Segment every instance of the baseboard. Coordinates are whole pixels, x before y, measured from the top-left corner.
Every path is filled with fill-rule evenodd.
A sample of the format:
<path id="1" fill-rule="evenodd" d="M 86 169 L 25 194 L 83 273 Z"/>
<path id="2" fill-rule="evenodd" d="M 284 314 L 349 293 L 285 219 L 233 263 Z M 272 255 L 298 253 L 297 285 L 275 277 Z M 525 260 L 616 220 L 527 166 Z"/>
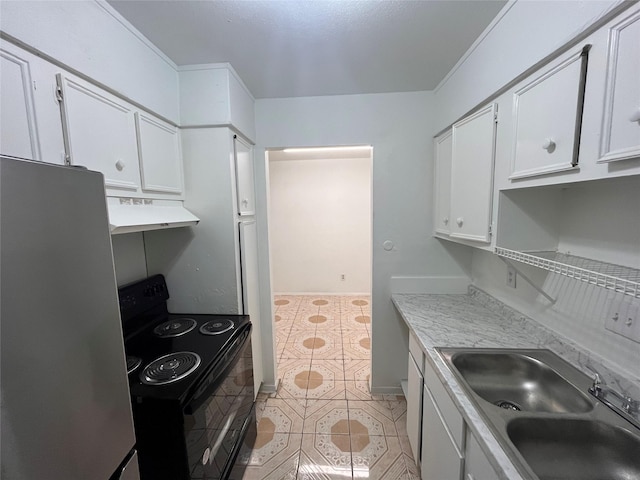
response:
<path id="1" fill-rule="evenodd" d="M 280 382 L 279 378 L 275 384 L 268 384 L 262 383 L 260 387 L 259 392 L 264 393 L 276 393 Z"/>
<path id="2" fill-rule="evenodd" d="M 319 292 L 274 292 L 273 295 L 276 296 L 370 296 L 372 292 L 341 292 L 337 293 Z"/>
<path id="3" fill-rule="evenodd" d="M 370 387 L 370 393 L 373 395 L 386 395 L 384 394 L 393 395 L 404 395 L 403 391 L 400 385 L 396 386 L 376 387 Z"/>
<path id="4" fill-rule="evenodd" d="M 471 281 L 470 277 L 462 276 L 392 276 L 390 280 L 390 289 L 392 294 L 466 294 Z"/>

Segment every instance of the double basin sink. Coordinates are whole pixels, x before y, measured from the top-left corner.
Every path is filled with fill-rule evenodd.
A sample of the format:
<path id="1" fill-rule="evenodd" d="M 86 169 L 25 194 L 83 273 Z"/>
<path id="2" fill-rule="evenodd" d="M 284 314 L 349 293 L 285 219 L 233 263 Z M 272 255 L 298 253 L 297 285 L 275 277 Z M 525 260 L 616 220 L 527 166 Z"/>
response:
<path id="1" fill-rule="evenodd" d="M 636 480 L 640 479 L 640 429 L 588 393 L 592 383 L 590 378 L 548 350 L 448 348 L 437 348 L 440 354 L 485 419 L 506 453 L 525 478 L 545 480 Z"/>

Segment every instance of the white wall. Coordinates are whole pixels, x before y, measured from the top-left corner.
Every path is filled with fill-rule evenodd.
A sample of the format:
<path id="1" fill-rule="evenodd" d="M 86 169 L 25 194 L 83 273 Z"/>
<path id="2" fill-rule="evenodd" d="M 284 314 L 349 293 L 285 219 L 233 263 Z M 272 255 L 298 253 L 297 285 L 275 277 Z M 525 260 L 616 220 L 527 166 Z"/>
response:
<path id="1" fill-rule="evenodd" d="M 610 0 L 555 0 L 543 1 L 521 0 L 507 4 L 492 24 L 485 31 L 478 41 L 467 53 L 435 90 L 435 103 L 437 114 L 433 133 L 438 132 L 454 122 L 468 111 L 498 90 L 520 74 L 564 44 L 587 25 L 619 2 Z"/>
<path id="2" fill-rule="evenodd" d="M 112 244 L 114 259 L 117 284 L 121 286 L 147 277 L 147 270 L 145 258 L 145 247 L 142 233 L 130 233 L 132 234 L 112 235 Z"/>
<path id="3" fill-rule="evenodd" d="M 537 292 L 520 277 L 517 281 L 517 289 L 506 288 L 506 268 L 503 262 L 491 253 L 476 251 L 473 256 L 472 273 L 474 284 L 555 331 L 570 339 L 601 358 L 615 370 L 640 383 L 640 344 L 604 329 L 607 316 L 610 302 L 619 307 L 622 302 L 632 302 L 640 307 L 640 300 L 561 276 L 547 273 L 538 269 L 517 264 L 535 283 L 556 300 L 554 305 L 539 296 Z M 555 208 L 559 217 L 558 238 L 558 250 L 582 257 L 591 258 L 636 269 L 640 269 L 640 217 L 637 211 L 640 204 L 640 176 L 586 185 L 581 183 L 561 190 Z M 528 208 L 536 204 L 534 196 L 527 195 Z M 547 196 L 548 190 L 541 190 L 538 195 Z M 517 229 L 517 224 L 511 226 Z"/>
<path id="4" fill-rule="evenodd" d="M 174 122 L 179 122 L 178 75 L 175 64 L 160 52 L 105 2 L 84 0 L 80 1 L 25 1 L 3 0 L 0 4 L 0 29 L 13 37 L 103 84 Z"/>
<path id="5" fill-rule="evenodd" d="M 432 165 L 433 97 L 429 92 L 408 93 L 267 99 L 256 100 L 256 126 L 257 134 L 256 159 L 264 159 L 264 149 L 288 146 L 373 145 L 373 189 L 372 355 L 372 388 L 377 391 L 397 391 L 400 379 L 406 376 L 406 355 L 399 354 L 408 346 L 407 328 L 391 303 L 390 279 L 392 275 L 465 275 L 471 252 L 455 245 L 445 245 L 432 237 L 431 199 Z M 266 218 L 267 174 L 264 161 L 256 160 L 256 167 L 262 286 L 270 286 Z M 261 311 L 270 312 L 270 289 L 265 288 Z M 388 252 L 381 246 L 387 239 L 394 243 L 394 248 Z"/>
<path id="6" fill-rule="evenodd" d="M 371 287 L 371 158 L 305 159 L 271 160 L 269 164 L 270 184 L 270 207 L 269 212 L 273 293 L 356 293 L 369 294 Z M 342 273 L 346 279 L 341 280 Z"/>

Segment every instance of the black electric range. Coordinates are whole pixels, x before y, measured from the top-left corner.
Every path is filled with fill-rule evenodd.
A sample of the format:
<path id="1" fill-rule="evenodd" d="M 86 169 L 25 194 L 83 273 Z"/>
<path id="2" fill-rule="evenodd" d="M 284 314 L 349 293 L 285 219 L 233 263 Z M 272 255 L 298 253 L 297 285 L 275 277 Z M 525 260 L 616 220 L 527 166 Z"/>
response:
<path id="1" fill-rule="evenodd" d="M 211 480 L 228 479 L 243 440 L 250 445 L 255 435 L 253 368 L 251 352 L 251 322 L 246 315 L 171 314 L 167 309 L 168 290 L 163 276 L 157 275 L 119 289 L 119 294 L 129 381 L 142 480 Z M 236 466 L 234 474 L 242 475 L 242 466 Z"/>

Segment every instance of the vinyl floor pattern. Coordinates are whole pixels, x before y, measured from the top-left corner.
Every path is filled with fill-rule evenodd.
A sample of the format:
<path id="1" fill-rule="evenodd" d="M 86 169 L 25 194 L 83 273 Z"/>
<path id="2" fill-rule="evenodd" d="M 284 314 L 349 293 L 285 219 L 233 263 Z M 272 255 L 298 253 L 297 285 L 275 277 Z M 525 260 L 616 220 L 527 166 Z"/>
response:
<path id="1" fill-rule="evenodd" d="M 419 476 L 410 449 L 406 432 L 406 403 L 403 396 L 387 395 L 372 395 L 369 391 L 371 328 L 370 298 L 358 296 L 276 296 L 274 308 L 275 315 L 279 386 L 275 394 L 259 394 L 256 405 L 258 424 L 257 438 L 252 450 L 246 453 L 249 464 L 242 480 L 296 480 L 335 479 L 418 480 Z"/>

